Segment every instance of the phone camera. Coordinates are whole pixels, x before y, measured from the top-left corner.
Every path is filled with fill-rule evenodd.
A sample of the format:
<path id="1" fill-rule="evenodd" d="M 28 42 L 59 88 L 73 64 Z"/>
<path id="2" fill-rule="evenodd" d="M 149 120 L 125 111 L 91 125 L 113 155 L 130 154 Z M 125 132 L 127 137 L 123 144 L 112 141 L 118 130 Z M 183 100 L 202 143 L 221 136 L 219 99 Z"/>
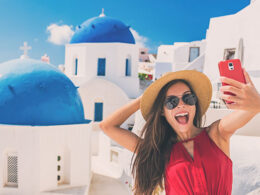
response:
<path id="1" fill-rule="evenodd" d="M 232 62 L 228 63 L 229 70 L 234 70 L 234 66 Z"/>

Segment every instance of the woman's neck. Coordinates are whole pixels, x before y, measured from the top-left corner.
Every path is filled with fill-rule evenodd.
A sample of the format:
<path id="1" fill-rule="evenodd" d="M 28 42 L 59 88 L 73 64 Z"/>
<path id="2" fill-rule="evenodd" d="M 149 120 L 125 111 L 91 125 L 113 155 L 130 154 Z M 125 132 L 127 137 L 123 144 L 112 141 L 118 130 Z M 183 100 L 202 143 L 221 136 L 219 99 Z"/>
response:
<path id="1" fill-rule="evenodd" d="M 191 129 L 186 131 L 187 132 L 176 132 L 177 134 L 177 139 L 178 143 L 180 141 L 184 141 L 192 138 L 199 134 L 202 130 L 201 128 L 198 128 L 194 126 L 193 125 Z"/>

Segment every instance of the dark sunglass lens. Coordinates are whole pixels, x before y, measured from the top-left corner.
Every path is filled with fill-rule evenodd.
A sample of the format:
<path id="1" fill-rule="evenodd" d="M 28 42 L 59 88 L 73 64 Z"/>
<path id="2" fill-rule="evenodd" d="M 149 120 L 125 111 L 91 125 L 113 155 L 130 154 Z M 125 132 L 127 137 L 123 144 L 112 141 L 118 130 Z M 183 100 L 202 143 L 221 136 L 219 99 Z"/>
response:
<path id="1" fill-rule="evenodd" d="M 189 93 L 191 94 L 185 94 L 182 99 L 183 99 L 184 103 L 188 104 L 189 105 L 195 105 L 197 101 L 197 96 L 196 98 L 195 94 Z"/>
<path id="2" fill-rule="evenodd" d="M 169 108 L 170 110 L 174 108 L 178 105 L 179 101 L 179 98 L 174 96 L 172 96 L 168 98 L 167 99 L 165 103 L 165 104 L 168 110 Z"/>

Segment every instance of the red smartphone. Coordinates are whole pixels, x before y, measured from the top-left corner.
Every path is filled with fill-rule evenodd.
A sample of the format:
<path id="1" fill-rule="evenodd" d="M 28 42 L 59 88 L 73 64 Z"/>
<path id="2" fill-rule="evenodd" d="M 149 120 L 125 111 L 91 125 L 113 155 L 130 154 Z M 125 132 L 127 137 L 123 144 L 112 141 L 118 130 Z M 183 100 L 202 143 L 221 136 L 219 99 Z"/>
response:
<path id="1" fill-rule="evenodd" d="M 220 75 L 221 76 L 227 77 L 238 81 L 243 83 L 247 83 L 246 82 L 240 60 L 238 59 L 231 59 L 233 60 L 220 61 L 218 65 L 219 69 Z M 224 94 L 233 95 L 235 94 L 228 92 L 224 92 Z M 229 104 L 234 103 L 231 101 L 227 101 L 225 100 L 226 103 Z M 229 85 L 227 84 L 222 82 L 222 86 Z"/>

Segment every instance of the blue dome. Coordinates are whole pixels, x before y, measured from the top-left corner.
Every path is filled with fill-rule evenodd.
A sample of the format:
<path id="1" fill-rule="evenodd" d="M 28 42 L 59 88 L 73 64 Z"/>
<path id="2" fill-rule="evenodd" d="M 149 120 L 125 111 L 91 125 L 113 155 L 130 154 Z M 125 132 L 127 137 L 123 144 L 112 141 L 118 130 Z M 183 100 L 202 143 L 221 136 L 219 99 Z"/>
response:
<path id="1" fill-rule="evenodd" d="M 86 21 L 81 25 L 78 28 L 75 33 L 72 37 L 70 43 L 95 43 L 100 42 L 119 42 L 124 43 L 135 44 L 135 40 L 132 34 L 129 29 L 129 26 L 126 26 L 125 24 L 118 20 L 110 17 L 105 16 L 103 17 L 95 17 L 90 19 Z"/>
<path id="2" fill-rule="evenodd" d="M 4 124 L 27 125 L 52 125 L 73 124 L 90 122 L 84 119 L 84 109 L 77 89 L 68 77 L 59 70 L 55 66 L 44 63 L 40 61 L 28 59 L 16 59 L 0 64 L 0 123 Z"/>

